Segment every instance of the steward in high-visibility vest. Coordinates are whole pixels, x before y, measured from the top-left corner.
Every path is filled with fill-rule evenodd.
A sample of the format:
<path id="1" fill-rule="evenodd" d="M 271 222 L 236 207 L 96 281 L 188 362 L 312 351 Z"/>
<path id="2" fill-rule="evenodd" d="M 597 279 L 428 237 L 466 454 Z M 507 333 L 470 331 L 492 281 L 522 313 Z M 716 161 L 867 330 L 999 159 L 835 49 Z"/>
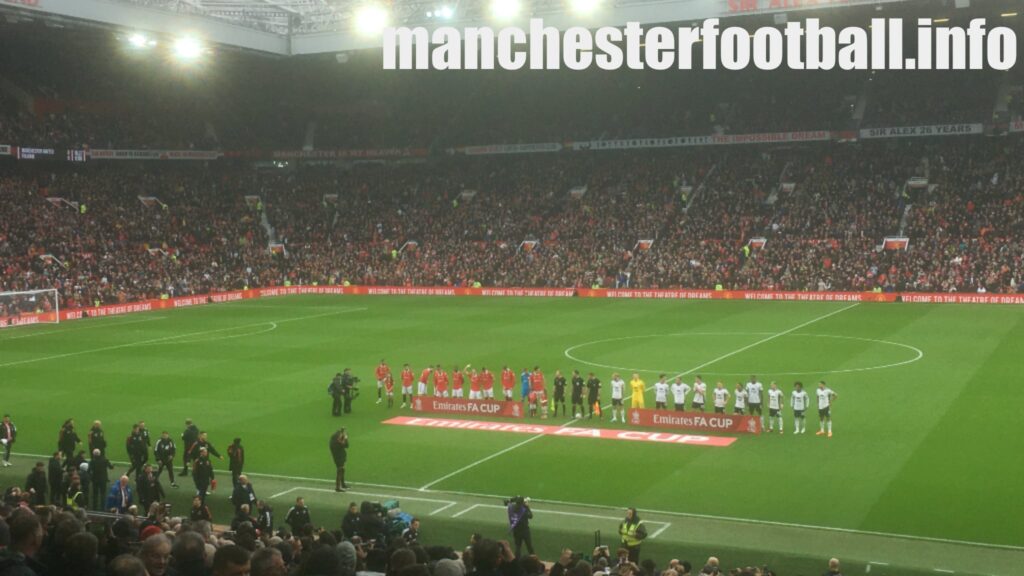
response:
<path id="1" fill-rule="evenodd" d="M 646 528 L 643 524 L 635 508 L 628 508 L 625 519 L 619 526 L 619 531 L 622 545 L 628 552 L 629 562 L 639 563 L 640 547 L 643 541 L 647 536 Z"/>

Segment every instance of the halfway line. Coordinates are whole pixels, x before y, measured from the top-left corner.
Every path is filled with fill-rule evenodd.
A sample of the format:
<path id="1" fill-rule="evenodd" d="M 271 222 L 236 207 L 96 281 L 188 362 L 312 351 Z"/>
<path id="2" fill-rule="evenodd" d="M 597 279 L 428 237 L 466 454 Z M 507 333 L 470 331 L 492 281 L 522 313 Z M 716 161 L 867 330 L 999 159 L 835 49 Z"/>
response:
<path id="1" fill-rule="evenodd" d="M 723 355 L 678 374 L 677 376 L 687 375 L 700 369 L 795 331 L 860 305 L 855 303 L 815 318 L 791 328 L 764 338 L 753 343 Z M 428 483 L 420 487 L 419 491 L 426 491 L 432 486 L 457 475 L 545 436 L 544 434 L 539 434 L 469 464 L 457 470 Z M 581 419 L 573 419 L 559 427 L 569 427 Z M 602 407 L 602 412 L 609 406 Z"/>

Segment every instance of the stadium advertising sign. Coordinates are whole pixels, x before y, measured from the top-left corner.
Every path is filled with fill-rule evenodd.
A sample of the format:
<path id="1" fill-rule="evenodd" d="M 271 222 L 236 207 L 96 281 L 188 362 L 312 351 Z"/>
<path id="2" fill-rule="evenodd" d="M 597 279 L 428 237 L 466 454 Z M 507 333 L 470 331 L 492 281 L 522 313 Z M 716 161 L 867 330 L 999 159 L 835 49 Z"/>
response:
<path id="1" fill-rule="evenodd" d="M 0 155 L 11 155 L 12 151 L 12 147 L 9 145 L 0 145 Z"/>
<path id="2" fill-rule="evenodd" d="M 524 418 L 523 409 L 521 403 L 508 401 L 480 400 L 469 400 L 458 398 L 441 398 L 430 396 L 416 396 L 412 402 L 412 410 L 419 412 L 430 412 L 504 417 L 511 418 Z"/>
<path id="3" fill-rule="evenodd" d="M 529 144 L 502 144 L 478 146 L 469 146 L 461 148 L 456 148 L 455 151 L 468 155 L 489 155 L 512 154 L 560 152 L 564 147 L 558 143 L 531 143 Z"/>
<path id="4" fill-rule="evenodd" d="M 335 150 L 283 150 L 273 151 L 271 155 L 273 159 L 287 160 L 292 159 L 342 159 L 365 158 L 395 158 L 424 157 L 428 155 L 428 150 L 421 148 L 388 148 L 384 149 L 357 149 Z"/>
<path id="5" fill-rule="evenodd" d="M 854 6 L 860 4 L 878 4 L 877 0 L 718 0 L 726 5 L 722 15 L 735 15 L 755 13 L 769 13 L 783 11 L 818 8 L 825 7 Z"/>
<path id="6" fill-rule="evenodd" d="M 832 132 L 825 130 L 813 131 L 720 135 L 698 136 L 685 136 L 661 138 L 641 138 L 617 140 L 597 140 L 573 142 L 569 145 L 573 151 L 604 150 L 644 149 L 728 145 L 827 141 L 832 138 Z"/>
<path id="7" fill-rule="evenodd" d="M 697 445 L 717 447 L 728 447 L 738 439 L 734 437 L 710 436 L 629 430 L 583 428 L 526 423 L 510 423 L 399 416 L 384 421 L 383 424 L 457 430 L 499 432 L 568 437 L 650 442 L 681 445 Z"/>
<path id="8" fill-rule="evenodd" d="M 1010 123 L 1009 128 L 1009 132 L 1020 132 L 1024 131 L 1024 120 L 1018 120 Z"/>
<path id="9" fill-rule="evenodd" d="M 221 151 L 171 150 L 130 150 L 108 149 L 93 149 L 86 152 L 90 160 L 189 160 L 194 161 L 215 160 L 223 156 Z"/>
<path id="10" fill-rule="evenodd" d="M 974 135 L 983 133 L 983 125 L 979 123 L 964 123 L 960 124 L 948 124 L 896 127 L 870 128 L 860 130 L 860 138 L 865 139 L 940 136 Z"/>
<path id="11" fill-rule="evenodd" d="M 759 434 L 761 430 L 760 418 L 749 416 L 726 414 L 711 414 L 696 412 L 681 412 L 664 410 L 644 409 L 628 409 L 629 424 L 636 426 L 659 428 L 669 428 L 704 431 Z"/>

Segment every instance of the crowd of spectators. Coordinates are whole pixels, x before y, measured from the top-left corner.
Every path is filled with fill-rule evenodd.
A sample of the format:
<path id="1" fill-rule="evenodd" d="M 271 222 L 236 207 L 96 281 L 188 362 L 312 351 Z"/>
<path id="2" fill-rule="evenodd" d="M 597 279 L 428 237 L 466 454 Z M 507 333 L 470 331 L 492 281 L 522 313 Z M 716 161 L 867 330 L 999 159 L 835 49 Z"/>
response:
<path id="1" fill-rule="evenodd" d="M 228 530 L 213 525 L 209 520 L 165 515 L 159 502 L 146 517 L 131 513 L 112 515 L 89 514 L 82 508 L 29 503 L 29 492 L 8 489 L 0 508 L 0 576 L 289 576 L 560 576 L 721 576 L 774 576 L 775 572 L 765 566 L 726 569 L 715 555 L 698 564 L 676 558 L 660 564 L 650 557 L 631 563 L 625 548 L 614 556 L 603 546 L 586 555 L 564 548 L 558 560 L 547 563 L 534 554 L 515 556 L 508 542 L 489 539 L 475 533 L 465 548 L 423 543 L 418 532 L 387 538 L 365 539 L 357 524 L 341 523 L 341 529 L 310 525 L 261 530 L 249 522 L 242 522 Z M 840 576 L 839 560 L 831 559 L 825 574 Z"/>
<path id="2" fill-rule="evenodd" d="M 954 138 L 924 143 L 894 141 L 849 145 L 544 154 L 512 157 L 460 157 L 410 163 L 368 163 L 261 170 L 225 162 L 175 167 L 123 164 L 40 172 L 23 163 L 9 163 L 0 173 L 0 211 L 11 216 L 0 220 L 0 291 L 57 288 L 64 307 L 284 284 L 438 285 L 443 286 L 633 287 L 652 288 L 1017 292 L 1022 277 L 1024 178 L 1019 173 L 1021 139 Z M 908 236 L 907 250 L 881 249 L 885 236 Z M 767 239 L 763 247 L 748 244 L 756 236 Z M 911 177 L 927 186 L 908 186 Z"/>

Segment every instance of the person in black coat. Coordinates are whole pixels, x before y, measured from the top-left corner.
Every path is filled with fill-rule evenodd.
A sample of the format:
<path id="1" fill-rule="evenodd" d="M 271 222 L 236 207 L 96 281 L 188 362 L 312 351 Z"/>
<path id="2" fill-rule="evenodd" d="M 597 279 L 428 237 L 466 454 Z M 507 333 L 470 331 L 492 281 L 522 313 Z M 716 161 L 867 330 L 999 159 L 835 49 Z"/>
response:
<path id="1" fill-rule="evenodd" d="M 64 472 L 61 451 L 56 451 L 48 462 L 47 474 L 51 504 L 59 506 L 63 503 Z"/>
<path id="2" fill-rule="evenodd" d="M 192 450 L 199 437 L 200 432 L 198 428 L 191 419 L 186 419 L 185 424 L 186 428 L 182 434 L 183 448 L 183 467 L 181 475 L 187 475 L 190 462 L 194 459 L 192 456 Z"/>
<path id="3" fill-rule="evenodd" d="M 193 478 L 197 493 L 201 503 L 205 506 L 205 500 L 207 493 L 213 486 L 215 479 L 214 469 L 206 448 L 200 448 L 198 457 L 193 463 Z"/>
<path id="4" fill-rule="evenodd" d="M 106 494 L 106 490 L 109 483 L 109 471 L 114 469 L 113 465 L 105 456 L 99 448 L 95 448 L 92 453 L 92 458 L 89 463 L 88 469 L 88 473 L 90 480 L 90 500 L 94 508 L 100 510 L 104 509 Z"/>
<path id="5" fill-rule="evenodd" d="M 255 495 L 253 487 L 247 476 L 241 475 L 238 482 L 235 486 L 232 493 L 231 501 L 234 506 L 236 511 L 240 509 L 242 505 L 249 505 L 250 511 L 256 508 L 257 499 Z"/>
<path id="6" fill-rule="evenodd" d="M 259 530 L 261 534 L 272 534 L 274 525 L 273 518 L 273 510 L 264 500 L 257 500 L 257 511 L 255 527 Z"/>
<path id="7" fill-rule="evenodd" d="M 46 467 L 44 462 L 39 461 L 26 478 L 25 489 L 30 495 L 29 502 L 31 506 L 38 506 L 45 505 L 45 501 L 48 488 L 46 473 Z"/>
<path id="8" fill-rule="evenodd" d="M 62 454 L 65 464 L 71 461 L 74 455 L 74 451 L 76 446 L 81 443 L 80 439 L 75 431 L 73 419 L 68 418 L 63 424 L 59 433 L 58 442 L 58 448 Z"/>
<path id="9" fill-rule="evenodd" d="M 165 495 L 164 491 L 150 464 L 145 464 L 141 472 L 136 479 L 136 491 L 142 510 L 148 511 L 152 503 L 156 502 L 160 502 L 164 499 Z"/>
<path id="10" fill-rule="evenodd" d="M 158 464 L 158 468 L 156 472 L 158 478 L 166 467 L 169 477 L 171 487 L 177 487 L 174 475 L 174 465 L 173 461 L 176 451 L 176 447 L 173 440 L 171 440 L 167 431 L 163 431 L 159 440 L 158 440 L 154 449 L 154 454 Z"/>
<path id="11" fill-rule="evenodd" d="M 227 449 L 229 460 L 229 469 L 232 475 L 232 485 L 237 486 L 244 467 L 245 455 L 245 450 L 241 443 L 241 438 L 236 437 L 231 445 Z"/>
<path id="12" fill-rule="evenodd" d="M 133 472 L 141 472 L 144 462 L 147 457 L 147 452 L 145 443 L 138 424 L 132 426 L 132 431 L 126 439 L 126 449 L 131 466 L 126 473 L 130 478 Z"/>
<path id="13" fill-rule="evenodd" d="M 347 489 L 348 485 L 345 482 L 345 467 L 347 459 L 347 451 L 349 447 L 349 441 L 346 430 L 344 426 L 331 436 L 330 442 L 329 446 L 336 469 L 336 492 L 341 492 Z"/>
<path id="14" fill-rule="evenodd" d="M 17 436 L 17 428 L 12 421 L 9 414 L 5 414 L 0 423 L 0 443 L 2 443 L 4 451 L 3 460 L 3 467 L 11 466 L 10 457 L 12 448 Z"/>
<path id="15" fill-rule="evenodd" d="M 291 527 L 293 535 L 301 535 L 302 528 L 312 523 L 309 510 L 305 505 L 303 497 L 297 497 L 294 506 L 290 508 L 285 518 L 285 523 Z"/>
<path id="16" fill-rule="evenodd" d="M 356 502 L 351 502 L 347 511 L 342 520 L 341 527 L 341 531 L 346 538 L 351 540 L 358 532 L 360 520 L 359 508 Z"/>
<path id="17" fill-rule="evenodd" d="M 100 420 L 95 420 L 87 436 L 88 441 L 89 453 L 91 454 L 97 449 L 105 456 L 107 442 Z"/>

